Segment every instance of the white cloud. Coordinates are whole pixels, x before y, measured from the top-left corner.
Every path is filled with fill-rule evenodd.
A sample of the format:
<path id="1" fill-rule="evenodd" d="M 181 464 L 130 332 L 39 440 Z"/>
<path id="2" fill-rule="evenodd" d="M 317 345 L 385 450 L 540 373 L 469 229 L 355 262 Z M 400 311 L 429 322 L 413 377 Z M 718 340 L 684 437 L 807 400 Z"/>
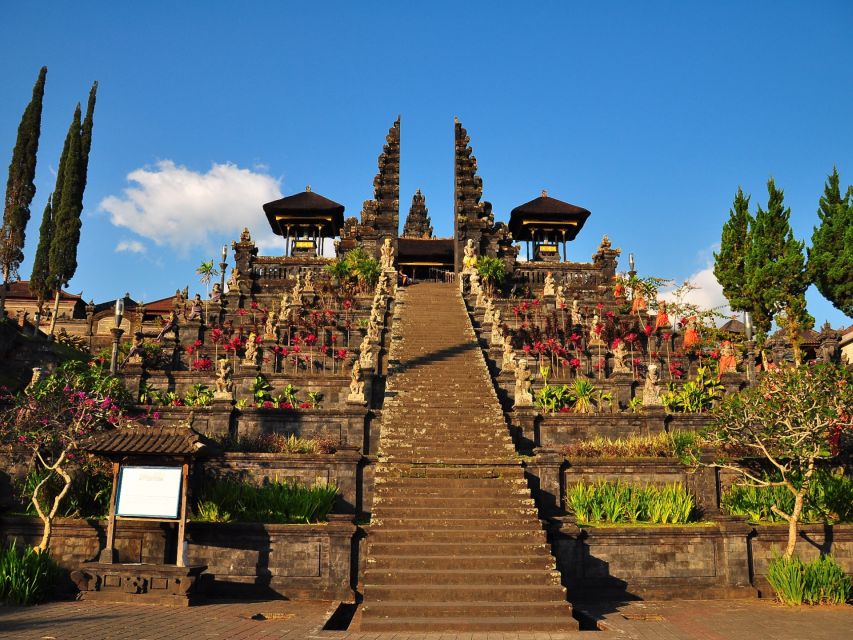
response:
<path id="1" fill-rule="evenodd" d="M 159 245 L 171 247 L 185 255 L 193 247 L 212 248 L 214 238 L 230 234 L 235 240 L 243 228 L 248 227 L 260 248 L 281 251 L 282 242 L 272 232 L 261 207 L 264 203 L 281 197 L 280 181 L 268 174 L 241 168 L 231 163 L 215 164 L 205 173 L 197 172 L 163 159 L 154 166 L 137 169 L 128 174 L 127 180 L 134 185 L 124 189 L 121 196 L 108 196 L 101 201 L 98 209 L 108 212 L 114 225 L 127 228 Z"/>
<path id="2" fill-rule="evenodd" d="M 141 254 L 146 253 L 146 246 L 137 240 L 121 240 L 116 246 L 114 252 L 127 252 Z"/>
<path id="3" fill-rule="evenodd" d="M 682 295 L 679 300 L 673 287 L 662 292 L 660 297 L 669 302 L 689 303 L 704 309 L 713 309 L 726 316 L 730 317 L 733 313 L 713 272 L 713 264 L 709 261 L 704 268 L 690 275 L 687 280 L 695 288 Z M 724 323 L 725 319 L 717 321 L 718 325 Z M 671 318 L 674 322 L 676 318 Z"/>

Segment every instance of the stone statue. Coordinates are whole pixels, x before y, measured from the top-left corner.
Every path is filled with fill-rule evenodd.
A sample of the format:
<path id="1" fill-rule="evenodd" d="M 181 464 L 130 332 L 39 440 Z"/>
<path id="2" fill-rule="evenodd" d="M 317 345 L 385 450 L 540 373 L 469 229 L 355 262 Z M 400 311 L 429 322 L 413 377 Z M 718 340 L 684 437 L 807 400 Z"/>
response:
<path id="1" fill-rule="evenodd" d="M 566 304 L 565 295 L 564 293 L 565 289 L 563 284 L 561 284 L 556 287 L 555 302 L 555 306 L 557 310 L 564 308 Z"/>
<path id="2" fill-rule="evenodd" d="M 244 365 L 257 366 L 258 349 L 256 339 L 256 335 L 253 331 L 249 333 L 246 343 L 243 363 Z"/>
<path id="3" fill-rule="evenodd" d="M 573 299 L 571 309 L 572 318 L 572 322 L 579 323 L 580 319 L 579 308 L 579 304 L 577 299 Z"/>
<path id="4" fill-rule="evenodd" d="M 513 372 L 516 368 L 516 356 L 515 351 L 512 345 L 512 338 L 509 334 L 503 337 L 503 356 L 502 360 L 501 373 L 506 372 Z"/>
<path id="5" fill-rule="evenodd" d="M 483 307 L 485 302 L 485 292 L 483 288 L 479 285 L 479 280 L 477 280 L 475 307 L 478 309 Z M 472 274 L 471 278 L 471 292 L 475 294 L 474 287 L 476 274 Z"/>
<path id="6" fill-rule="evenodd" d="M 737 355 L 736 350 L 730 340 L 723 340 L 720 351 L 719 370 L 719 379 L 724 373 L 735 372 L 737 367 Z"/>
<path id="7" fill-rule="evenodd" d="M 381 250 L 380 262 L 381 268 L 385 271 L 395 271 L 394 266 L 394 256 L 392 242 L 390 237 L 385 237 Z"/>
<path id="8" fill-rule="evenodd" d="M 302 301 L 302 294 L 303 290 L 302 277 L 301 273 L 297 273 L 294 284 L 291 290 L 291 294 L 292 300 L 294 305 L 301 305 Z"/>
<path id="9" fill-rule="evenodd" d="M 531 391 L 531 374 L 529 368 L 527 358 L 521 358 L 516 362 L 515 373 L 515 389 L 514 408 L 525 407 L 533 406 L 533 399 Z"/>
<path id="10" fill-rule="evenodd" d="M 501 313 L 500 309 L 494 309 L 493 314 L 491 328 L 491 345 L 496 346 L 501 345 L 503 337 L 503 332 L 501 324 L 502 322 Z"/>
<path id="11" fill-rule="evenodd" d="M 187 316 L 187 320 L 201 320 L 202 316 L 203 307 L 203 303 L 201 299 L 200 294 L 195 294 L 189 309 L 189 315 Z"/>
<path id="12" fill-rule="evenodd" d="M 684 334 L 683 341 L 683 348 L 686 350 L 697 346 L 701 343 L 701 339 L 697 325 L 697 320 L 695 316 L 691 316 L 688 320 Z"/>
<path id="13" fill-rule="evenodd" d="M 624 373 L 630 373 L 631 371 L 625 363 L 625 359 L 628 354 L 627 354 L 623 340 L 619 340 L 612 352 L 613 358 L 613 367 L 612 372 L 613 374 Z"/>
<path id="14" fill-rule="evenodd" d="M 475 271 L 477 259 L 473 239 L 469 238 L 464 248 L 463 267 L 463 273 L 470 273 Z"/>
<path id="15" fill-rule="evenodd" d="M 289 306 L 289 299 L 287 291 L 283 292 L 280 300 L 280 304 L 278 314 L 278 324 L 284 324 L 289 320 L 287 311 Z"/>
<path id="16" fill-rule="evenodd" d="M 123 367 L 128 364 L 135 365 L 141 365 L 143 362 L 143 357 L 144 335 L 141 331 L 134 333 L 133 341 L 130 349 L 121 366 Z"/>
<path id="17" fill-rule="evenodd" d="M 643 406 L 656 406 L 661 405 L 660 389 L 658 368 L 658 364 L 650 364 L 649 363 L 643 391 Z"/>
<path id="18" fill-rule="evenodd" d="M 217 282 L 218 283 L 214 283 L 212 290 L 210 294 L 210 301 L 216 303 L 220 301 L 222 294 L 221 285 Z"/>
<path id="19" fill-rule="evenodd" d="M 228 357 L 222 357 L 217 360 L 216 371 L 216 389 L 214 395 L 214 399 L 231 399 L 234 387 L 232 376 L 232 367 Z"/>
<path id="20" fill-rule="evenodd" d="M 662 300 L 658 302 L 658 312 L 655 321 L 655 330 L 662 329 L 666 329 L 670 328 L 670 321 L 667 312 L 666 302 Z"/>
<path id="21" fill-rule="evenodd" d="M 239 293 L 240 289 L 240 277 L 239 272 L 236 267 L 232 269 L 227 285 L 229 291 L 234 291 Z"/>
<path id="22" fill-rule="evenodd" d="M 358 359 L 356 359 L 353 364 L 351 372 L 351 379 L 349 387 L 350 392 L 348 396 L 347 401 L 351 403 L 365 404 L 364 391 L 365 384 L 362 375 L 362 367 Z"/>
<path id="23" fill-rule="evenodd" d="M 555 296 L 556 292 L 556 286 L 554 278 L 552 272 L 547 272 L 544 282 L 543 297 L 551 297 Z"/>
<path id="24" fill-rule="evenodd" d="M 240 242 L 243 243 L 247 243 L 251 242 L 251 238 L 250 233 L 247 227 L 244 227 L 243 231 L 241 233 L 240 238 Z"/>
<path id="25" fill-rule="evenodd" d="M 596 330 L 600 322 L 600 317 L 596 310 L 590 323 L 590 340 L 589 344 L 594 345 L 599 345 L 604 344 L 600 336 L 600 333 Z"/>
<path id="26" fill-rule="evenodd" d="M 180 289 L 177 289 L 173 300 L 172 306 L 175 311 L 179 314 L 183 314 L 185 310 L 185 299 Z"/>
<path id="27" fill-rule="evenodd" d="M 361 368 L 373 368 L 374 364 L 374 359 L 370 336 L 366 334 L 360 345 L 359 350 L 360 353 L 359 358 Z"/>
<path id="28" fill-rule="evenodd" d="M 494 307 L 492 298 L 488 297 L 489 298 L 485 298 L 483 306 L 484 310 L 483 323 L 491 324 L 493 321 Z"/>
<path id="29" fill-rule="evenodd" d="M 373 343 L 378 343 L 380 340 L 381 331 L 380 333 L 380 326 L 378 323 L 370 322 L 368 324 L 366 337 Z"/>
<path id="30" fill-rule="evenodd" d="M 264 328 L 264 338 L 270 340 L 275 340 L 278 338 L 277 331 L 276 315 L 274 312 L 270 311 L 267 315 Z"/>
<path id="31" fill-rule="evenodd" d="M 172 331 L 177 339 L 178 319 L 178 314 L 174 308 L 170 313 L 164 325 L 156 338 L 157 342 L 161 342 L 166 333 Z"/>
<path id="32" fill-rule="evenodd" d="M 308 270 L 305 272 L 304 283 L 304 290 L 308 292 L 314 292 L 314 274 L 312 270 Z"/>

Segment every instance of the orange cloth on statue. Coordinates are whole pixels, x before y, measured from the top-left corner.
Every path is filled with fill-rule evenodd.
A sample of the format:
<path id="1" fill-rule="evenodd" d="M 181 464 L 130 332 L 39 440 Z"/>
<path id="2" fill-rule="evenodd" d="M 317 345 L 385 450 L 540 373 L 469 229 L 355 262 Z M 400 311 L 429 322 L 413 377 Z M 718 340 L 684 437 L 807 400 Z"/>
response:
<path id="1" fill-rule="evenodd" d="M 623 285 L 622 284 L 617 282 L 615 286 L 614 287 L 614 297 L 616 298 L 620 298 L 624 297 L 625 293 L 625 289 Z"/>
<path id="2" fill-rule="evenodd" d="M 647 303 L 645 299 L 641 296 L 635 296 L 632 305 L 631 309 L 631 313 L 636 313 L 641 310 L 647 310 Z"/>
<path id="3" fill-rule="evenodd" d="M 699 333 L 696 329 L 692 328 L 687 328 L 684 334 L 683 344 L 683 348 L 687 349 L 699 344 L 700 344 L 701 340 Z"/>
<path id="4" fill-rule="evenodd" d="M 659 311 L 656 317 L 654 329 L 667 328 L 671 325 L 667 314 L 663 311 Z"/>
<path id="5" fill-rule="evenodd" d="M 737 363 L 735 355 L 728 355 L 720 357 L 719 366 L 719 371 L 721 376 L 724 373 L 732 371 L 736 371 L 736 367 Z"/>

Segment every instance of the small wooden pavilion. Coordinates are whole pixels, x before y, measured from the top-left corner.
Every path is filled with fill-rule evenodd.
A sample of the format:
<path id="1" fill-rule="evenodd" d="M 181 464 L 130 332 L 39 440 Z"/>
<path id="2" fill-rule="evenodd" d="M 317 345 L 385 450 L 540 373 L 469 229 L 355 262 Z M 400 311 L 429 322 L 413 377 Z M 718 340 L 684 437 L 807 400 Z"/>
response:
<path id="1" fill-rule="evenodd" d="M 324 239 L 339 236 L 344 223 L 344 206 L 312 191 L 309 185 L 305 191 L 264 204 L 263 208 L 273 232 L 285 238 L 286 242 L 285 256 L 304 257 L 315 257 L 323 253 Z"/>
<path id="2" fill-rule="evenodd" d="M 527 242 L 527 255 L 529 260 L 557 262 L 561 260 L 560 249 L 562 245 L 562 261 L 566 261 L 566 242 L 574 240 L 591 214 L 589 210 L 548 196 L 547 192 L 543 190 L 541 196 L 515 208 L 511 212 L 508 227 L 515 241 Z"/>
<path id="3" fill-rule="evenodd" d="M 187 565 L 185 535 L 188 507 L 189 471 L 193 458 L 206 450 L 199 433 L 188 427 L 138 427 L 109 430 L 95 435 L 82 445 L 83 450 L 108 458 L 112 463 L 113 481 L 105 544 L 98 561 L 83 563 L 79 570 L 72 572 L 71 577 L 80 590 L 82 598 L 121 602 L 139 602 L 185 606 L 191 603 L 198 578 L 207 565 Z M 144 521 L 177 524 L 174 564 L 167 563 L 165 557 L 146 563 L 120 563 L 115 547 L 116 525 L 124 521 Z"/>

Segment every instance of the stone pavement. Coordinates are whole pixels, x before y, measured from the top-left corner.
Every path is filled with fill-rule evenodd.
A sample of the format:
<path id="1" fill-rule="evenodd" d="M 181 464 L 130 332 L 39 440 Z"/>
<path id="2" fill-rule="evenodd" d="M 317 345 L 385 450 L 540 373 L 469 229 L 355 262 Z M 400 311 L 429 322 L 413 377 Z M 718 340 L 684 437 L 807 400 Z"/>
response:
<path id="1" fill-rule="evenodd" d="M 228 640 L 279 639 L 360 640 L 575 640 L 582 638 L 605 640 L 738 640 L 748 637 L 757 640 L 845 640 L 853 637 L 853 606 L 791 609 L 768 601 L 752 600 L 718 601 L 640 602 L 610 606 L 604 604 L 576 606 L 576 610 L 588 612 L 607 630 L 602 631 L 515 633 L 355 633 L 321 630 L 337 603 L 289 601 L 224 603 L 220 602 L 187 608 L 84 602 L 54 602 L 31 608 L 0 607 L 0 640 L 165 640 L 222 638 Z M 251 619 L 258 614 L 264 615 L 264 620 Z"/>

